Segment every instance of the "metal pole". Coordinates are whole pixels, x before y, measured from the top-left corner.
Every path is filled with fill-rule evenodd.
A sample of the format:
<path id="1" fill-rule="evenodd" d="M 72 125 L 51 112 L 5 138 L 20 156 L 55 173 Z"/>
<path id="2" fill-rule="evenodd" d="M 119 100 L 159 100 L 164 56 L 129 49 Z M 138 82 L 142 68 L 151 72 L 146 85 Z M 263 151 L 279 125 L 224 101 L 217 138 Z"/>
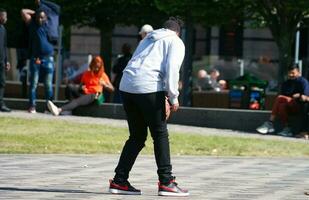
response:
<path id="1" fill-rule="evenodd" d="M 61 56 L 62 44 L 62 37 L 63 27 L 61 24 L 59 27 L 59 39 L 57 49 L 58 47 L 57 57 L 57 61 L 56 74 L 55 91 L 55 100 L 58 100 L 59 98 L 59 89 L 61 84 L 62 76 L 61 77 L 62 69 L 62 60 Z"/>
<path id="2" fill-rule="evenodd" d="M 240 76 L 243 76 L 244 74 L 244 60 L 243 59 L 239 59 L 238 61 L 240 65 Z"/>
<path id="3" fill-rule="evenodd" d="M 299 66 L 300 75 L 302 76 L 302 60 L 299 60 L 298 64 Z"/>
<path id="4" fill-rule="evenodd" d="M 92 59 L 92 55 L 90 53 L 87 58 L 87 63 L 89 67 L 90 64 Z"/>

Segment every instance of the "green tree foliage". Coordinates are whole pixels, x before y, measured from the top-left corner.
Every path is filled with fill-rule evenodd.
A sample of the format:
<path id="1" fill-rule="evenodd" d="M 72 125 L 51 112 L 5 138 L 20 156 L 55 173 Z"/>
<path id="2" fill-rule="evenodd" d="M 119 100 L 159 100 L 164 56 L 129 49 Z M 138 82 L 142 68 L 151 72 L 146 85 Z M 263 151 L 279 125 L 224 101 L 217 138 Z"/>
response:
<path id="1" fill-rule="evenodd" d="M 167 17 L 165 13 L 157 9 L 156 5 L 153 1 L 145 0 L 98 0 L 94 1 L 84 0 L 51 0 L 53 1 L 61 6 L 61 24 L 63 24 L 65 28 L 65 34 L 69 32 L 69 28 L 71 25 L 84 26 L 88 26 L 99 29 L 101 33 L 101 54 L 104 58 L 107 69 L 109 72 L 111 60 L 111 41 L 112 31 L 116 24 L 131 25 L 133 24 L 139 26 L 145 23 L 150 23 L 155 27 L 162 23 Z M 22 32 L 22 21 L 20 15 L 20 9 L 25 8 L 36 9 L 34 0 L 1 0 L 1 7 L 7 8 L 9 17 L 8 28 L 10 35 L 9 39 L 10 41 L 9 46 L 18 46 L 18 37 L 19 39 Z"/>
<path id="2" fill-rule="evenodd" d="M 22 37 L 24 29 L 22 20 L 21 19 L 20 10 L 25 7 L 33 9 L 35 9 L 35 6 L 34 1 L 24 0 L 1 0 L 1 2 L 0 7 L 5 9 L 7 11 L 8 19 L 6 26 L 8 33 L 8 46 L 13 47 L 17 47 L 21 45 L 23 38 Z"/>
<path id="3" fill-rule="evenodd" d="M 177 15 L 182 17 L 186 20 L 187 18 L 191 18 L 190 21 L 204 25 L 204 26 L 221 25 L 227 24 L 231 22 L 231 20 L 236 21 L 244 19 L 242 13 L 243 8 L 243 4 L 238 1 L 228 0 L 209 0 L 205 1 L 195 0 L 154 0 L 158 8 L 163 11 L 171 15 Z"/>
<path id="4" fill-rule="evenodd" d="M 287 71 L 288 65 L 292 62 L 293 52 L 293 44 L 295 40 L 295 36 L 297 29 L 297 24 L 305 19 L 305 17 L 309 15 L 309 4 L 308 0 L 241 0 L 209 0 L 205 1 L 193 0 L 155 0 L 158 8 L 170 14 L 176 14 L 184 17 L 192 22 L 202 24 L 207 27 L 214 25 L 222 25 L 231 23 L 236 24 L 244 21 L 249 22 L 250 26 L 257 27 L 265 26 L 269 28 L 279 49 L 279 81 L 281 82 Z"/>
<path id="5" fill-rule="evenodd" d="M 92 27 L 108 29 L 113 28 L 116 24 L 131 25 L 141 25 L 150 21 L 157 25 L 167 16 L 163 12 L 158 10 L 154 2 L 147 0 L 99 0 L 95 1 L 83 0 L 72 0 L 66 1 L 62 0 L 58 0 L 59 4 L 64 6 L 65 10 L 64 15 L 70 15 L 74 24 L 82 25 L 86 25 Z M 69 16 L 65 17 L 69 19 Z"/>
<path id="6" fill-rule="evenodd" d="M 102 53 L 107 61 L 108 66 L 110 62 L 111 50 L 111 36 L 113 28 L 117 24 L 140 26 L 145 23 L 151 23 L 154 27 L 158 27 L 166 19 L 168 15 L 176 15 L 180 16 L 190 25 L 198 23 L 208 27 L 215 25 L 236 24 L 242 24 L 244 20 L 253 26 L 266 26 L 270 29 L 279 49 L 279 80 L 282 80 L 286 73 L 287 67 L 292 61 L 293 53 L 293 44 L 295 40 L 295 34 L 297 30 L 297 24 L 302 21 L 309 15 L 309 4 L 308 0 L 241 0 L 209 0 L 205 1 L 197 0 L 97 0 L 93 1 L 85 0 L 53 0 L 62 7 L 61 19 L 61 23 L 68 27 L 71 25 L 85 25 L 97 28 L 101 31 L 102 41 Z M 34 0 L 1 0 L 1 7 L 7 9 L 9 20 L 7 26 L 9 33 L 9 46 L 17 46 L 22 28 L 22 22 L 20 16 L 20 10 L 25 7 L 35 9 Z"/>
<path id="7" fill-rule="evenodd" d="M 252 22 L 257 25 L 263 25 L 267 26 L 270 30 L 277 45 L 279 50 L 279 82 L 282 82 L 285 75 L 286 75 L 288 66 L 293 62 L 293 45 L 295 41 L 295 36 L 297 29 L 297 25 L 303 21 L 309 14 L 309 2 L 306 0 L 281 0 L 256 0 L 252 1 L 248 0 L 244 2 L 247 6 L 246 7 L 245 14 L 245 19 L 252 19 Z"/>
<path id="8" fill-rule="evenodd" d="M 145 23 L 150 23 L 155 26 L 161 24 L 166 17 L 165 13 L 157 9 L 155 4 L 153 1 L 145 0 L 99 0 L 95 1 L 83 0 L 60 0 L 56 1 L 64 8 L 62 15 L 65 19 L 73 24 L 77 25 L 84 26 L 84 25 L 96 28 L 100 30 L 101 36 L 101 54 L 104 58 L 106 67 L 108 73 L 110 69 L 111 59 L 111 50 L 112 46 L 111 43 L 112 31 L 116 24 L 129 25 L 135 25 L 140 26 Z"/>

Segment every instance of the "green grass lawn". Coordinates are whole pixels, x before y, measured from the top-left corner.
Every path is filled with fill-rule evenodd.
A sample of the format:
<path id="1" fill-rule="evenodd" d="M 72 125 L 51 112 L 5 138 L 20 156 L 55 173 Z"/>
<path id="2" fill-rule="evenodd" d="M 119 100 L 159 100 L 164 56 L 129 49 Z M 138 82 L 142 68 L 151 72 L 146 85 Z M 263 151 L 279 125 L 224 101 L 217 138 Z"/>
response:
<path id="1" fill-rule="evenodd" d="M 13 118 L 0 117 L 0 153 L 35 153 L 84 154 L 99 154 L 120 153 L 122 147 L 128 136 L 128 130 L 124 128 L 116 128 L 103 125 L 83 124 L 57 120 L 53 121 L 50 120 Z M 309 145 L 305 143 L 289 141 L 268 140 L 236 137 L 212 136 L 205 136 L 196 134 L 189 134 L 170 132 L 171 151 L 173 155 L 202 155 L 225 156 L 249 156 L 278 157 L 286 156 L 293 157 L 309 157 Z M 144 154 L 152 154 L 153 150 L 152 145 L 152 140 L 149 135 L 146 146 L 142 152 Z"/>

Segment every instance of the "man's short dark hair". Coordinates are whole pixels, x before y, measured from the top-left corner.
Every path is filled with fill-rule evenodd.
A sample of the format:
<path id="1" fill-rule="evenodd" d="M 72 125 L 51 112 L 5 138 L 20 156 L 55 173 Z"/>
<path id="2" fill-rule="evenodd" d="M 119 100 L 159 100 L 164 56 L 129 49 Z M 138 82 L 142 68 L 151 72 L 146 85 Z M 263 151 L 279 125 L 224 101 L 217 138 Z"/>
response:
<path id="1" fill-rule="evenodd" d="M 7 12 L 4 8 L 0 8 L 0 13 Z"/>
<path id="2" fill-rule="evenodd" d="M 171 17 L 166 21 L 164 22 L 163 27 L 164 28 L 174 31 L 177 33 L 180 33 L 181 29 L 181 28 L 183 25 L 183 21 L 180 19 L 175 17 Z"/>
<path id="3" fill-rule="evenodd" d="M 219 70 L 215 68 L 211 68 L 209 72 L 211 73 L 215 72 L 219 72 Z"/>
<path id="4" fill-rule="evenodd" d="M 291 71 L 295 69 L 299 70 L 299 65 L 297 63 L 293 63 L 292 66 L 291 64 L 289 68 L 288 66 L 288 71 Z"/>
<path id="5" fill-rule="evenodd" d="M 39 8 L 35 10 L 35 14 L 38 15 L 42 12 L 45 14 L 46 14 L 45 10 L 41 8 Z"/>

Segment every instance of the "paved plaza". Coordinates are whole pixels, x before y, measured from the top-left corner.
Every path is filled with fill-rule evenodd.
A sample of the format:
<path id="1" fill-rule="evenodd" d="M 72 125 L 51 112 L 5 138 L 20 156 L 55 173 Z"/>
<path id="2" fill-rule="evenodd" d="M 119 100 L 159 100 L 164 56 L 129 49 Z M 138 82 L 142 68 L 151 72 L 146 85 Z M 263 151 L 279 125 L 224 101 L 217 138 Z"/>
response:
<path id="1" fill-rule="evenodd" d="M 143 193 L 141 196 L 135 196 L 113 195 L 107 193 L 108 187 L 108 181 L 113 175 L 113 171 L 118 159 L 118 155 L 0 155 L 0 199 L 7 200 L 14 199 L 23 200 L 46 199 L 68 200 L 79 199 L 83 200 L 128 199 L 144 199 L 148 200 L 159 199 L 165 199 L 168 197 L 161 197 L 157 196 L 157 183 L 155 163 L 153 156 L 142 156 L 138 158 L 132 172 L 130 180 L 136 187 L 141 189 Z M 180 185 L 190 190 L 191 196 L 187 199 L 212 200 L 243 200 L 247 199 L 268 200 L 305 200 L 309 198 L 305 193 L 309 188 L 309 159 L 270 158 L 216 157 L 205 157 L 177 156 L 172 158 L 174 170 L 174 172 Z"/>
<path id="2" fill-rule="evenodd" d="M 7 200 L 13 199 L 20 200 L 52 200 L 97 200 L 144 199 L 148 200 L 161 199 L 180 199 L 157 196 L 157 180 L 154 156 L 139 156 L 132 171 L 130 180 L 133 185 L 142 190 L 143 194 L 139 196 L 112 195 L 108 193 L 108 180 L 114 175 L 113 171 L 117 163 L 119 154 L 110 155 L 30 155 L 0 154 L 0 199 Z M 262 200 L 309 200 L 309 196 L 305 194 L 309 189 L 309 158 L 266 158 L 244 157 L 219 157 L 197 156 L 172 156 L 173 170 L 181 187 L 189 189 L 191 196 L 183 199 L 210 200 L 247 200 L 251 199 Z M 21 117 L 33 119 L 37 118 L 49 120 L 65 120 L 83 123 L 106 124 L 119 127 L 127 127 L 126 121 L 120 120 L 72 116 L 60 117 L 55 117 L 45 114 L 30 115 L 24 111 L 15 111 L 11 113 L 0 113 L 0 117 Z M 174 125 L 169 125 L 169 129 L 173 131 L 196 134 L 219 134 L 227 136 L 236 136 L 254 138 L 289 140 L 302 143 L 308 143 L 308 141 L 297 139 L 274 136 L 262 136 L 258 134 L 254 134 L 224 130 Z"/>

